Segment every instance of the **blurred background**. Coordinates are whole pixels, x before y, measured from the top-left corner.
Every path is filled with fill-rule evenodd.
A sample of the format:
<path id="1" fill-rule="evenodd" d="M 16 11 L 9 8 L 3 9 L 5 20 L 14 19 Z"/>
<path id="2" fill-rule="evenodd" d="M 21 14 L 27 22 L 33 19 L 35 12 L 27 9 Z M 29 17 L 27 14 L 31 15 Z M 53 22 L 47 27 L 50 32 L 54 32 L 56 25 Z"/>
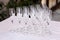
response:
<path id="1" fill-rule="evenodd" d="M 52 10 L 53 14 L 52 12 L 52 15 L 57 14 L 57 15 L 53 16 L 55 21 L 55 18 L 57 21 L 56 17 L 60 20 L 59 18 L 60 18 L 59 16 L 58 18 L 58 14 L 60 17 L 59 13 L 60 15 L 60 0 L 0 0 L 0 22 L 10 17 L 9 10 L 10 8 L 14 8 L 16 12 L 16 7 L 21 7 L 22 8 L 24 6 L 30 7 L 28 6 L 33 5 L 40 4 L 40 5 L 42 8 L 44 4 L 45 5 L 51 10 Z M 59 11 L 56 11 L 57 10 Z"/>

